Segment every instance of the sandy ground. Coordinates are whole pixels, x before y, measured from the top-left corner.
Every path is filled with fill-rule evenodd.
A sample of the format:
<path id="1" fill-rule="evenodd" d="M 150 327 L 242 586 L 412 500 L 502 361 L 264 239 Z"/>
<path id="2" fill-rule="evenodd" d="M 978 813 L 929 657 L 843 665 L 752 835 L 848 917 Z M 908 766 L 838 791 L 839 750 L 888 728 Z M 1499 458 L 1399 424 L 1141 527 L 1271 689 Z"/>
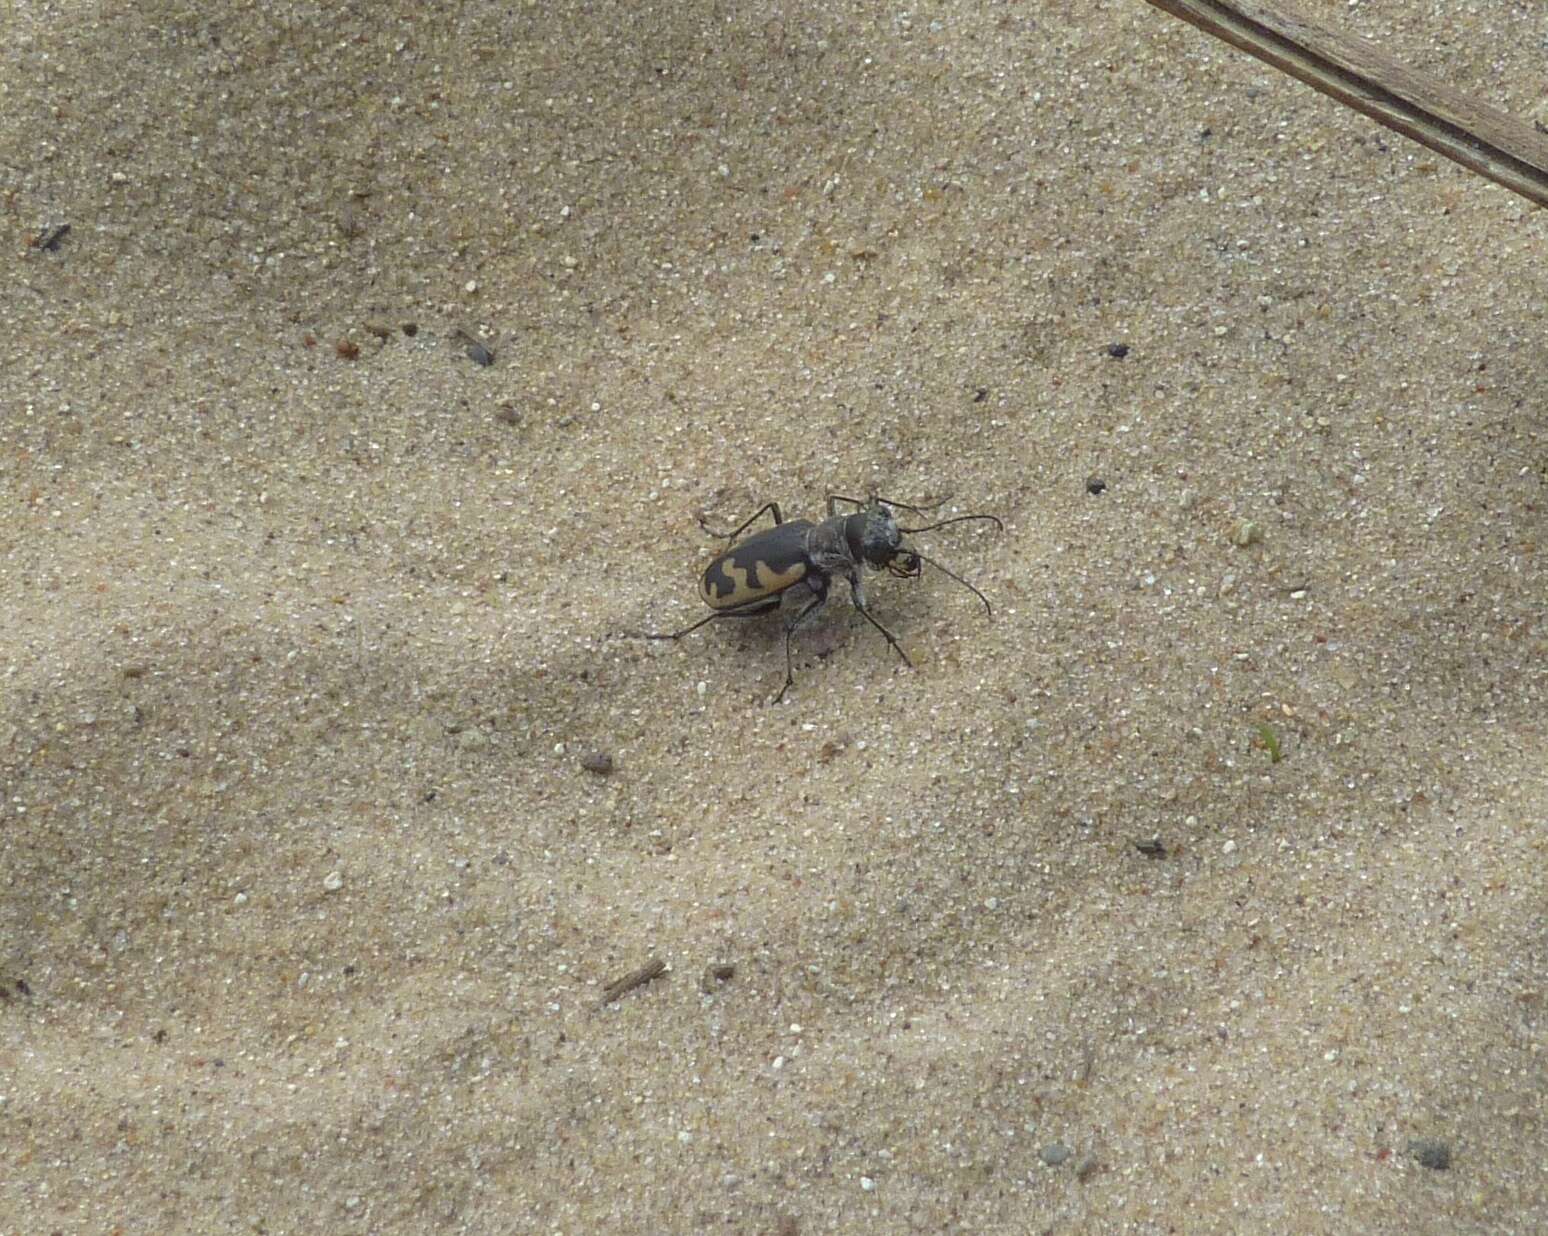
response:
<path id="1" fill-rule="evenodd" d="M 90 4 L 9 0 L 0 37 L 0 325 L 0 1232 L 1527 1232 L 1548 1226 L 1547 892 L 1548 220 L 1527 205 L 1142 4 Z M 1007 532 L 958 527 L 918 540 L 995 602 L 994 620 L 945 576 L 873 581 L 871 599 L 916 664 L 908 671 L 845 603 L 805 641 L 787 699 L 778 626 L 721 624 L 674 646 L 625 636 L 698 618 L 695 578 L 715 549 L 697 518 L 733 525 L 769 498 L 809 516 L 834 489 L 999 513 Z M 1511 111 L 1541 109 L 1548 9 L 1504 0 L 1449 6 L 1308 2 L 1308 9 Z M 603 986 L 655 958 L 668 972 L 602 1009 Z M 457 330 L 483 338 L 494 363 L 475 364 Z"/>

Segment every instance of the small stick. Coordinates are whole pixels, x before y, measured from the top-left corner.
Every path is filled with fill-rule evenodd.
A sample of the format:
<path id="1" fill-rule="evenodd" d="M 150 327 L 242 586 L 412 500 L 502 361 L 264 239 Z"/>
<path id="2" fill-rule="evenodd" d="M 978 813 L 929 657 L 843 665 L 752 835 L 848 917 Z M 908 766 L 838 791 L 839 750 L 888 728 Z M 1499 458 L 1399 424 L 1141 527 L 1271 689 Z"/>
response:
<path id="1" fill-rule="evenodd" d="M 602 997 L 596 1006 L 599 1010 L 631 991 L 648 983 L 663 974 L 666 969 L 666 963 L 659 958 L 654 959 L 638 969 L 616 980 L 604 987 Z"/>
<path id="2" fill-rule="evenodd" d="M 1548 206 L 1548 138 L 1525 122 L 1400 63 L 1370 41 L 1322 28 L 1282 5 L 1272 8 L 1255 0 L 1148 0 L 1152 5 L 1246 51 L 1333 98 L 1542 206 Z"/>

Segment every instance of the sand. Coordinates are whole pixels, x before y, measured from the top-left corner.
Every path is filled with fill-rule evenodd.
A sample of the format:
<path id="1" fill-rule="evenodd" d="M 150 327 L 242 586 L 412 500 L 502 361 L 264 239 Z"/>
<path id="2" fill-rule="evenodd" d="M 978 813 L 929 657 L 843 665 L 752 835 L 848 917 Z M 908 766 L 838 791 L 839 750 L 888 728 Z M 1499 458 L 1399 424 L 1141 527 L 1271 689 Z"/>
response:
<path id="1" fill-rule="evenodd" d="M 1548 634 L 1548 220 L 1528 205 L 1137 1 L 1086 5 L 81 4 L 12 0 L 0 21 L 0 183 L 6 255 L 0 402 L 0 1231 L 82 1233 L 1530 1232 L 1548 1225 L 1545 1055 Z M 998 514 L 1007 528 L 943 528 L 918 543 L 989 596 L 995 615 L 941 573 L 868 585 L 912 670 L 843 601 L 800 644 L 787 698 L 778 623 L 717 624 L 674 645 L 629 637 L 697 619 L 696 578 L 718 548 L 697 521 L 735 525 L 769 499 L 812 517 L 829 491 Z M 1487 0 L 1470 6 L 1308 3 L 1308 10 L 1511 112 L 1542 107 L 1543 7 Z M 603 1007 L 603 987 L 656 959 L 666 971 Z"/>

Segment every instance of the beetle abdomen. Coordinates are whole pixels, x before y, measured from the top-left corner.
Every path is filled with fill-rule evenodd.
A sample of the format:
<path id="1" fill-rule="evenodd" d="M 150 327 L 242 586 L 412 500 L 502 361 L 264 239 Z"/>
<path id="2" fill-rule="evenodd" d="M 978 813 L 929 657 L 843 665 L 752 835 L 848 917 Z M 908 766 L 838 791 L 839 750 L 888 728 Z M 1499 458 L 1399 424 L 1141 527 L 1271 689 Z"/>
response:
<path id="1" fill-rule="evenodd" d="M 738 609 L 772 599 L 805 577 L 809 566 L 806 554 L 806 535 L 814 525 L 810 520 L 792 520 L 761 532 L 734 546 L 710 564 L 701 581 L 701 597 L 710 608 L 718 610 Z"/>

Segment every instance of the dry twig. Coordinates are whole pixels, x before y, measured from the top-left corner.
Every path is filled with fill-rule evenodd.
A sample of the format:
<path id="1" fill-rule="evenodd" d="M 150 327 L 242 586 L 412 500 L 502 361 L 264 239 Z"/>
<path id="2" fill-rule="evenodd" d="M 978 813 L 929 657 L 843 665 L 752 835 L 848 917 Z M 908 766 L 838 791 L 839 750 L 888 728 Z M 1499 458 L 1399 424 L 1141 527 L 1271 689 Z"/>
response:
<path id="1" fill-rule="evenodd" d="M 666 963 L 658 958 L 607 985 L 597 1006 L 600 1009 L 617 1000 L 629 992 L 655 979 L 666 971 Z"/>
<path id="2" fill-rule="evenodd" d="M 1273 7 L 1250 0 L 1148 0 L 1152 5 L 1244 50 L 1398 132 L 1541 205 L 1548 206 L 1548 139 L 1527 123 L 1394 60 L 1371 41 L 1322 28 L 1282 6 Z"/>

